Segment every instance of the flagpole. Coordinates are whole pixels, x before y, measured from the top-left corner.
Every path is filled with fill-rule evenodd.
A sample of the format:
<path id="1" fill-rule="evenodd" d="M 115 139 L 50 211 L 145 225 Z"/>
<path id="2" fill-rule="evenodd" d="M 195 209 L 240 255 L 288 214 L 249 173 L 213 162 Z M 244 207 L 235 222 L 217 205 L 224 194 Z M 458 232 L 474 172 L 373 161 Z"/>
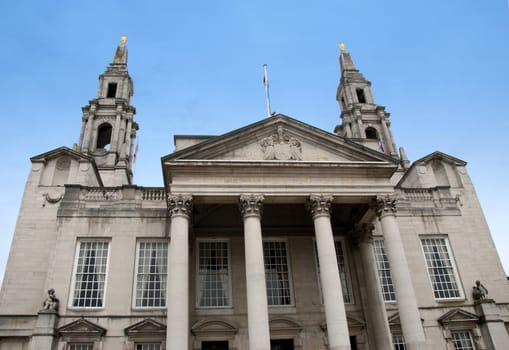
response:
<path id="1" fill-rule="evenodd" d="M 265 64 L 263 65 L 264 71 L 264 78 L 263 82 L 265 87 L 266 97 L 266 103 L 267 113 L 267 117 L 270 117 L 271 115 L 270 101 L 269 92 L 269 85 L 267 69 L 267 64 Z"/>

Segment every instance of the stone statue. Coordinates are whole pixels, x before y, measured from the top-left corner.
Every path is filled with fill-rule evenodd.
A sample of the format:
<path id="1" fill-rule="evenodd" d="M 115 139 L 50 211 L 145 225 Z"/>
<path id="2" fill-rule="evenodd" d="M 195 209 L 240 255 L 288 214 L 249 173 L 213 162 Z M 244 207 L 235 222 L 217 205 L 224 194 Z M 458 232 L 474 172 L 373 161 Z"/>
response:
<path id="1" fill-rule="evenodd" d="M 43 307 L 41 311 L 58 311 L 59 304 L 59 300 L 58 299 L 55 295 L 55 290 L 52 288 L 48 290 L 48 297 L 44 300 L 43 305 Z"/>
<path id="2" fill-rule="evenodd" d="M 476 301 L 485 300 L 487 296 L 488 292 L 488 291 L 482 284 L 478 279 L 475 283 L 477 285 L 473 286 L 472 295 L 474 300 Z"/>

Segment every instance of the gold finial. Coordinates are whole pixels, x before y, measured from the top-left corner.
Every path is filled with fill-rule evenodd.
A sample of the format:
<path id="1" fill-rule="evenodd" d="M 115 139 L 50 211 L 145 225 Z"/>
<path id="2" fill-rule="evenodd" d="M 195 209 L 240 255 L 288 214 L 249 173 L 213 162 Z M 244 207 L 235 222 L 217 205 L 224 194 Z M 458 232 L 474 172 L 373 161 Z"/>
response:
<path id="1" fill-rule="evenodd" d="M 121 43 L 124 44 L 126 43 L 126 35 L 122 35 L 121 39 Z"/>
<path id="2" fill-rule="evenodd" d="M 343 42 L 340 42 L 339 47 L 341 52 L 344 52 L 345 50 L 345 46 Z"/>

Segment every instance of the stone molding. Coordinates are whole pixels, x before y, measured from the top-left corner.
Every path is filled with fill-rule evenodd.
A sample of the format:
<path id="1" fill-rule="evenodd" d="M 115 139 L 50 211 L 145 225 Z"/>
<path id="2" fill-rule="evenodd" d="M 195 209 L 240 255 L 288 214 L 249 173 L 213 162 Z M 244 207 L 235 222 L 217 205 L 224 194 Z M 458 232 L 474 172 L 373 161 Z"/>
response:
<path id="1" fill-rule="evenodd" d="M 319 195 L 311 194 L 306 203 L 306 206 L 310 214 L 313 219 L 320 216 L 325 216 L 330 217 L 331 213 L 331 206 L 333 199 L 333 195 L 322 195 L 324 194 Z"/>
<path id="2" fill-rule="evenodd" d="M 247 195 L 240 195 L 239 202 L 239 207 L 242 217 L 245 218 L 252 216 L 261 217 L 263 213 L 263 208 L 264 196 L 256 194 L 251 194 Z"/>
<path id="3" fill-rule="evenodd" d="M 171 217 L 179 216 L 183 216 L 187 218 L 191 217 L 193 207 L 192 202 L 193 199 L 191 195 L 187 194 L 179 194 L 175 195 L 171 194 L 168 194 L 167 201 L 168 207 L 168 211 Z"/>
<path id="4" fill-rule="evenodd" d="M 371 206 L 375 211 L 377 216 L 381 219 L 383 217 L 387 215 L 395 215 L 397 211 L 397 207 L 396 207 L 398 199 L 395 195 L 387 195 L 385 196 L 378 196 L 372 201 Z"/>

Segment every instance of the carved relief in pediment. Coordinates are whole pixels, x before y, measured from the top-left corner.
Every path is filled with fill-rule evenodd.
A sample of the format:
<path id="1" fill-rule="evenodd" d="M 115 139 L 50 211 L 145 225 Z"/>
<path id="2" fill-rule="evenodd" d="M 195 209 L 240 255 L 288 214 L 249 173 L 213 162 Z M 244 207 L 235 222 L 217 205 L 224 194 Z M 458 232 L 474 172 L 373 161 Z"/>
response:
<path id="1" fill-rule="evenodd" d="M 264 138 L 259 142 L 263 152 L 265 160 L 302 160 L 302 149 L 301 142 L 296 138 L 288 135 L 284 132 L 283 128 L 280 124 L 277 128 L 277 133 Z"/>

